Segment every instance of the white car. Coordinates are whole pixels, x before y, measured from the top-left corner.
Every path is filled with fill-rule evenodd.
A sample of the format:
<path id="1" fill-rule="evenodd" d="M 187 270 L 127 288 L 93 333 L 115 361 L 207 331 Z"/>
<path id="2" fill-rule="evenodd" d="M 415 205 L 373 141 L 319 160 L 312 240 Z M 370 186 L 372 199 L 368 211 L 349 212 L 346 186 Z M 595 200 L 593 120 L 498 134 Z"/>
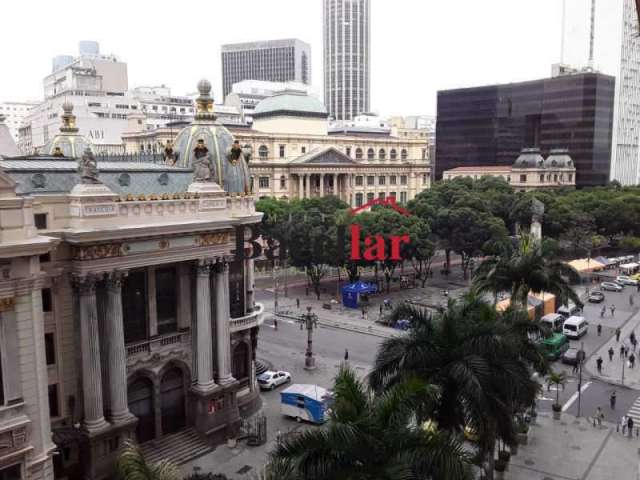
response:
<path id="1" fill-rule="evenodd" d="M 274 390 L 278 386 L 287 383 L 291 382 L 291 373 L 284 371 L 266 371 L 258 376 L 257 378 L 260 388 L 264 390 Z"/>
<path id="2" fill-rule="evenodd" d="M 624 285 L 629 285 L 636 286 L 638 285 L 638 281 L 628 276 L 617 276 L 615 282 Z"/>
<path id="3" fill-rule="evenodd" d="M 623 286 L 617 283 L 611 282 L 603 282 L 601 285 L 601 289 L 606 291 L 610 291 L 619 292 L 623 290 Z"/>

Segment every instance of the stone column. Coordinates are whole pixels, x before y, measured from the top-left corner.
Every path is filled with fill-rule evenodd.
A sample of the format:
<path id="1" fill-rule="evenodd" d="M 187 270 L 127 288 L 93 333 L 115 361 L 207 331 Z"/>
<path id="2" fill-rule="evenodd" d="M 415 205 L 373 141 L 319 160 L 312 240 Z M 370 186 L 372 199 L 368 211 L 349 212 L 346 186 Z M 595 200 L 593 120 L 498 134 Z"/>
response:
<path id="1" fill-rule="evenodd" d="M 253 311 L 254 305 L 254 259 L 246 259 L 245 263 L 246 295 L 245 300 L 246 301 L 245 310 L 248 312 Z"/>
<path id="2" fill-rule="evenodd" d="M 84 427 L 89 432 L 94 432 L 105 428 L 109 424 L 104 420 L 103 410 L 102 384 L 99 339 L 99 332 L 97 314 L 96 291 L 96 277 L 92 275 L 88 275 L 81 277 L 75 277 L 76 290 L 79 296 L 79 309 L 81 341 L 82 375 L 82 384 L 84 408 Z"/>
<path id="3" fill-rule="evenodd" d="M 325 174 L 321 173 L 323 174 L 320 174 L 320 197 L 323 197 L 324 195 L 324 184 L 325 178 L 324 180 Z"/>
<path id="4" fill-rule="evenodd" d="M 215 273 L 216 299 L 216 341 L 218 384 L 223 385 L 231 383 L 235 380 L 231 373 L 231 362 L 230 341 L 229 320 L 230 316 L 229 305 L 229 274 L 228 265 L 225 261 L 220 261 L 216 264 Z"/>
<path id="5" fill-rule="evenodd" d="M 304 189 L 303 176 L 302 174 L 298 174 L 298 197 L 299 199 L 303 199 L 304 197 Z"/>
<path id="6" fill-rule="evenodd" d="M 179 288 L 178 303 L 178 330 L 188 330 L 191 326 L 191 315 L 192 310 L 191 303 L 192 296 L 191 283 L 191 274 L 192 270 L 187 262 L 183 262 L 178 265 Z"/>
<path id="7" fill-rule="evenodd" d="M 129 420 L 133 418 L 128 409 L 127 388 L 126 353 L 124 334 L 122 300 L 122 283 L 126 273 L 119 271 L 113 271 L 106 277 L 106 300 L 105 317 L 106 329 L 110 338 L 107 344 L 106 356 L 109 373 L 109 401 L 111 413 L 111 421 L 118 423 Z"/>
<path id="8" fill-rule="evenodd" d="M 336 197 L 340 198 L 340 196 L 338 188 L 338 174 L 334 173 L 333 176 L 333 193 Z"/>
<path id="9" fill-rule="evenodd" d="M 197 381 L 195 389 L 204 392 L 211 390 L 215 385 L 213 378 L 213 364 L 212 341 L 210 285 L 210 275 L 211 265 L 206 261 L 201 259 L 198 264 L 197 269 L 196 295 L 197 301 Z"/>
<path id="10" fill-rule="evenodd" d="M 305 175 L 306 179 L 306 198 L 311 198 L 311 180 L 312 176 L 311 174 L 307 174 Z"/>

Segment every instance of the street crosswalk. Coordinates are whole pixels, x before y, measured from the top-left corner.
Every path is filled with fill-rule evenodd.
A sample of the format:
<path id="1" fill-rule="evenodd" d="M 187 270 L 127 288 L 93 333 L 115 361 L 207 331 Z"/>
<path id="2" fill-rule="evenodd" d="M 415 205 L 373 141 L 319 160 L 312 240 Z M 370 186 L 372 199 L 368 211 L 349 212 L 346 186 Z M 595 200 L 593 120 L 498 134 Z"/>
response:
<path id="1" fill-rule="evenodd" d="M 633 418 L 634 422 L 636 422 L 636 424 L 640 424 L 640 397 L 638 397 L 627 413 L 627 416 L 629 416 Z"/>

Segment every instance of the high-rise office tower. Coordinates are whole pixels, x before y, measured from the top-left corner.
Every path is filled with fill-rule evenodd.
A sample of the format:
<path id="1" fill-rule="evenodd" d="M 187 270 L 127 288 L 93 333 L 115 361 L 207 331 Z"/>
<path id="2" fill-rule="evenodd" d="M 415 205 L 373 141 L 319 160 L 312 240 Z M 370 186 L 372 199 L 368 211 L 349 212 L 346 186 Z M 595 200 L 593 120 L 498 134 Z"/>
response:
<path id="1" fill-rule="evenodd" d="M 311 48 L 308 44 L 297 39 L 284 39 L 280 40 L 262 41 L 223 45 L 221 49 L 222 65 L 223 95 L 225 96 L 232 91 L 232 84 L 245 80 L 260 80 L 278 82 L 287 82 L 294 81 L 309 84 L 311 80 Z"/>
<path id="2" fill-rule="evenodd" d="M 325 103 L 330 115 L 337 120 L 351 120 L 358 114 L 369 111 L 370 105 L 370 0 L 323 0 L 324 74 Z"/>
<path id="3" fill-rule="evenodd" d="M 638 28 L 638 16 L 635 0 L 623 0 L 624 4 L 621 18 L 622 24 L 619 47 L 619 69 L 617 73 L 613 138 L 611 178 L 620 182 L 625 185 L 634 185 L 640 183 L 640 40 Z"/>

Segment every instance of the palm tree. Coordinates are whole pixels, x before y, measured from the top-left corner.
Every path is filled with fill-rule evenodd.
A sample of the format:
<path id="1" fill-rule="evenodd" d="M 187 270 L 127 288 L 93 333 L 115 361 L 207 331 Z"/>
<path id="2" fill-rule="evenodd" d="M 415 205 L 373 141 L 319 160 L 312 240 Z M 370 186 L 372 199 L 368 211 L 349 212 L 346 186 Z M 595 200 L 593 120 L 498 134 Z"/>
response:
<path id="1" fill-rule="evenodd" d="M 529 292 L 539 293 L 546 292 L 554 294 L 563 305 L 569 300 L 578 305 L 583 304 L 569 283 L 579 281 L 579 275 L 573 268 L 563 262 L 553 259 L 554 243 L 547 240 L 540 241 L 528 233 L 521 233 L 516 247 L 510 243 L 502 245 L 499 254 L 489 257 L 482 261 L 475 272 L 473 281 L 476 292 L 481 293 L 491 292 L 495 297 L 502 292 L 510 292 L 513 303 L 526 308 Z"/>
<path id="2" fill-rule="evenodd" d="M 435 478 L 445 480 L 462 480 L 470 478 L 470 460 L 458 441 L 446 432 L 424 428 L 415 413 L 418 408 L 426 415 L 437 394 L 435 389 L 416 379 L 409 379 L 377 397 L 357 378 L 353 370 L 343 365 L 335 379 L 334 402 L 327 428 L 306 430 L 297 437 L 286 439 L 271 453 L 267 470 L 270 478 L 281 480 L 385 480 Z"/>
<path id="3" fill-rule="evenodd" d="M 513 313 L 507 321 L 499 317 L 493 305 L 488 304 L 476 296 L 470 294 L 458 301 L 450 300 L 446 310 L 432 316 L 424 310 L 408 307 L 413 317 L 412 328 L 408 335 L 386 339 L 380 347 L 369 380 L 375 392 L 385 392 L 409 378 L 418 378 L 439 388 L 433 417 L 442 431 L 461 432 L 467 425 L 478 433 L 481 458 L 488 456 L 491 467 L 496 440 L 501 439 L 508 444 L 514 444 L 516 436 L 512 420 L 514 414 L 523 406 L 530 406 L 536 398 L 538 383 L 531 378 L 531 367 L 544 369 L 545 360 L 528 336 L 520 318 Z"/>
<path id="4" fill-rule="evenodd" d="M 562 371 L 558 372 L 551 371 L 548 376 L 546 381 L 548 391 L 550 391 L 552 386 L 555 386 L 556 390 L 556 401 L 553 406 L 554 411 L 559 411 L 558 408 L 561 407 L 559 400 L 559 396 L 560 386 L 564 390 L 567 380 L 566 373 Z"/>
<path id="5" fill-rule="evenodd" d="M 167 460 L 164 460 L 154 464 L 147 463 L 140 448 L 134 442 L 126 441 L 122 448 L 117 461 L 117 466 L 120 477 L 124 480 L 177 480 L 181 478 L 180 472 L 177 466 Z"/>

